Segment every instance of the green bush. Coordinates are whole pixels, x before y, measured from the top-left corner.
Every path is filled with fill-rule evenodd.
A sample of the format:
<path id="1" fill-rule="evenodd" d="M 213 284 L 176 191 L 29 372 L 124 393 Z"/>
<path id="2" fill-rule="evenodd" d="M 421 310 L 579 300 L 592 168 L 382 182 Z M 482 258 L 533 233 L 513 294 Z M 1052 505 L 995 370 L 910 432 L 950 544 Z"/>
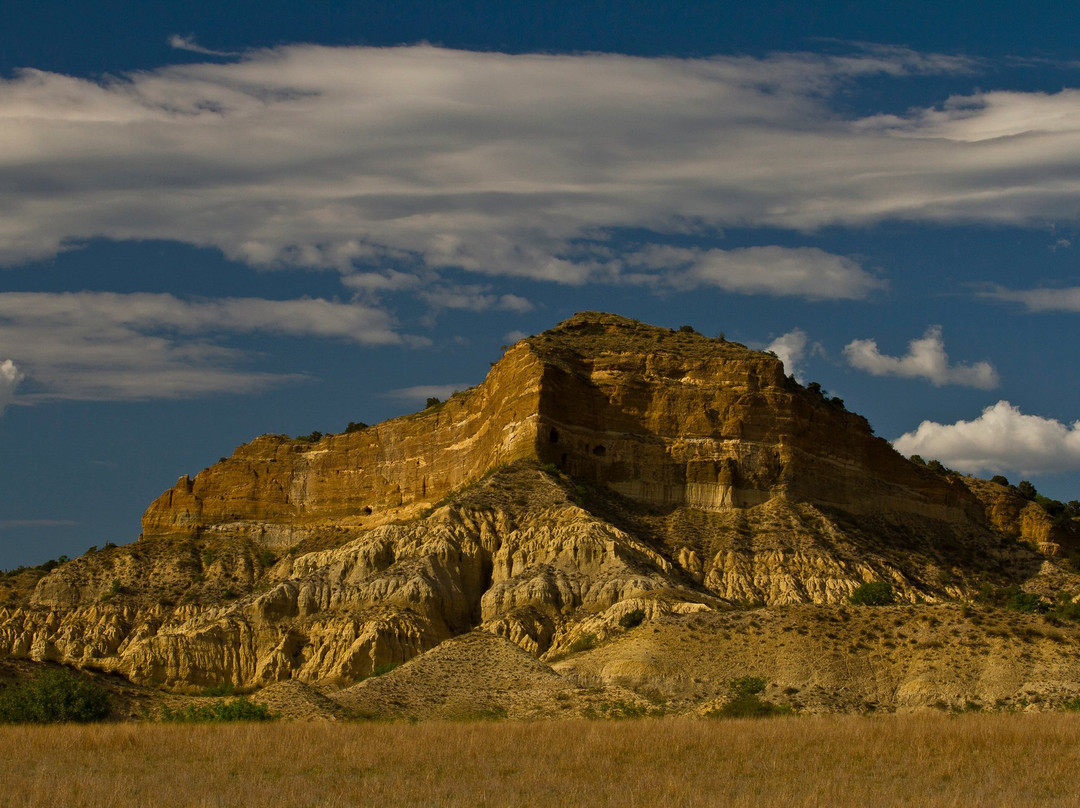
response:
<path id="1" fill-rule="evenodd" d="M 1012 585 L 1005 589 L 1003 595 L 1003 605 L 1006 610 L 1028 613 L 1035 613 L 1044 612 L 1047 606 L 1041 596 L 1037 594 L 1024 592 L 1018 585 Z"/>
<path id="2" fill-rule="evenodd" d="M 732 698 L 720 708 L 707 712 L 706 717 L 739 718 L 761 718 L 794 714 L 790 705 L 780 705 L 761 699 L 759 694 L 763 692 L 767 684 L 764 678 L 752 676 L 745 676 L 731 681 L 728 685 Z"/>
<path id="3" fill-rule="evenodd" d="M 597 644 L 597 638 L 595 634 L 591 633 L 583 633 L 569 645 L 569 651 L 575 653 L 593 649 Z"/>
<path id="4" fill-rule="evenodd" d="M 0 723 L 44 723 L 100 721 L 107 717 L 110 709 L 108 692 L 92 680 L 66 669 L 45 671 L 29 682 L 8 687 L 0 692 Z"/>
<path id="5" fill-rule="evenodd" d="M 641 609 L 635 609 L 622 616 L 619 620 L 619 625 L 625 629 L 631 629 L 641 624 L 645 618 L 645 612 Z"/>
<path id="6" fill-rule="evenodd" d="M 767 684 L 766 680 L 762 677 L 746 676 L 732 680 L 729 684 L 729 689 L 734 697 L 755 696 L 763 692 Z"/>
<path id="7" fill-rule="evenodd" d="M 374 668 L 371 674 L 372 677 L 378 677 L 386 674 L 401 666 L 402 662 L 388 662 Z"/>
<path id="8" fill-rule="evenodd" d="M 848 600 L 854 605 L 879 606 L 894 604 L 896 599 L 893 588 L 889 583 L 881 581 L 875 581 L 862 584 L 855 589 Z"/>
<path id="9" fill-rule="evenodd" d="M 271 712 L 265 704 L 253 702 L 246 697 L 241 696 L 227 701 L 220 699 L 208 704 L 189 704 L 186 708 L 174 710 L 165 705 L 161 712 L 161 720 L 166 722 L 185 723 L 253 722 L 277 720 L 278 715 Z"/>

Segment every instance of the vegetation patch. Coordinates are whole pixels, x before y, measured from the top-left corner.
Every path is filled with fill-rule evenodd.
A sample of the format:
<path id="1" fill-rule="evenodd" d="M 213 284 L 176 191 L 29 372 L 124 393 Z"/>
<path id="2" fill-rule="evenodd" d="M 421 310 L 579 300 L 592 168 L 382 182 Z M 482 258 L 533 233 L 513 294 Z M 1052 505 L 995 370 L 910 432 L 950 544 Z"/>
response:
<path id="1" fill-rule="evenodd" d="M 767 683 L 764 678 L 753 676 L 746 676 L 732 680 L 729 684 L 731 699 L 721 707 L 706 713 L 706 717 L 733 718 L 762 718 L 794 714 L 790 705 L 778 705 L 761 698 L 760 694 L 764 691 Z"/>
<path id="2" fill-rule="evenodd" d="M 109 696 L 105 689 L 88 678 L 65 669 L 45 671 L 27 683 L 10 686 L 0 692 L 0 723 L 46 723 L 102 721 L 110 712 Z"/>
<path id="3" fill-rule="evenodd" d="M 160 717 L 162 721 L 176 723 L 260 722 L 275 720 L 279 717 L 270 711 L 265 704 L 253 702 L 243 695 L 230 700 L 218 699 L 208 704 L 190 704 L 181 709 L 172 709 L 167 706 L 162 707 Z"/>
<path id="4" fill-rule="evenodd" d="M 584 632 L 568 646 L 571 653 L 576 653 L 586 651 L 596 647 L 598 640 L 596 634 L 589 632 Z"/>
<path id="5" fill-rule="evenodd" d="M 881 581 L 863 583 L 855 589 L 848 600 L 854 605 L 877 606 L 891 605 L 896 602 L 895 592 L 889 583 Z"/>

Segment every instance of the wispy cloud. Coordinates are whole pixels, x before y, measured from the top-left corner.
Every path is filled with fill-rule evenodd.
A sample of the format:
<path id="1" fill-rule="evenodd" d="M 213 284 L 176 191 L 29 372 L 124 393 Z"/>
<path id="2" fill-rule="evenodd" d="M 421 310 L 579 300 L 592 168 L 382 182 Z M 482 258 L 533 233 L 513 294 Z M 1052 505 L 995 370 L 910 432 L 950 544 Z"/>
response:
<path id="1" fill-rule="evenodd" d="M 1080 470 L 1080 421 L 1068 425 L 1056 420 L 1025 414 L 1007 401 L 1000 401 L 994 405 L 986 408 L 977 419 L 947 424 L 924 420 L 915 431 L 904 434 L 893 442 L 896 449 L 906 455 L 918 454 L 936 459 L 960 471 L 971 473 L 1003 473 L 1012 471 L 1025 475 Z"/>
<path id="2" fill-rule="evenodd" d="M 859 299 L 886 286 L 885 282 L 864 270 L 855 260 L 813 248 L 788 248 L 775 246 L 709 250 L 653 246 L 624 256 L 623 263 L 638 274 L 624 273 L 627 279 L 684 289 L 716 287 L 733 293 L 801 296 L 810 299 Z"/>
<path id="3" fill-rule="evenodd" d="M 1080 312 L 1080 287 L 1056 288 L 1038 288 L 1022 290 L 1015 290 L 997 286 L 975 293 L 981 297 L 1022 304 L 1031 312 L 1048 312 L 1052 311 L 1073 312 Z"/>
<path id="4" fill-rule="evenodd" d="M 410 402 L 422 402 L 430 398 L 437 398 L 444 400 L 456 392 L 466 390 L 475 385 L 468 383 L 459 384 L 429 385 L 419 385 L 387 391 L 383 397 Z"/>
<path id="5" fill-rule="evenodd" d="M 466 285 L 462 286 L 441 285 L 427 288 L 418 293 L 419 297 L 424 300 L 435 310 L 450 309 L 479 312 L 493 310 L 511 311 L 522 313 L 531 311 L 534 307 L 532 303 L 519 295 L 492 293 L 491 288 L 487 286 Z"/>
<path id="6" fill-rule="evenodd" d="M 13 401 L 15 389 L 24 378 L 24 373 L 9 359 L 0 362 L 0 415 L 2 415 L 5 409 Z"/>
<path id="7" fill-rule="evenodd" d="M 196 53 L 206 55 L 225 57 L 231 57 L 241 55 L 237 52 L 213 50 L 199 45 L 195 40 L 194 36 L 185 36 L 174 34 L 168 38 L 168 43 L 172 48 Z"/>
<path id="8" fill-rule="evenodd" d="M 881 354 L 874 339 L 854 340 L 845 347 L 844 356 L 853 367 L 879 376 L 894 376 L 908 378 L 923 378 L 937 386 L 952 384 L 968 386 L 983 389 L 992 389 L 1000 383 L 997 371 L 987 362 L 983 361 L 970 365 L 950 363 L 945 349 L 940 326 L 931 326 L 921 338 L 910 341 L 907 355 L 896 357 Z"/>
<path id="9" fill-rule="evenodd" d="M 360 345 L 411 345 L 422 341 L 398 333 L 390 315 L 372 307 L 315 299 L 271 300 L 252 298 L 185 300 L 165 294 L 78 293 L 0 293 L 0 340 L 38 392 L 27 396 L 29 401 L 53 398 L 98 400 L 180 398 L 219 392 L 252 392 L 303 378 L 302 374 L 251 372 L 240 368 L 251 357 L 221 341 L 230 334 L 265 333 L 346 341 Z M 0 366 L 0 377 L 9 378 L 10 389 L 22 377 L 9 361 Z"/>
<path id="10" fill-rule="evenodd" d="M 415 279 L 452 268 L 491 277 L 529 278 L 565 284 L 643 282 L 667 289 L 717 288 L 736 293 L 854 299 L 882 288 L 882 281 L 852 259 L 815 250 L 763 246 L 742 250 L 674 250 L 658 236 L 733 227 L 775 227 L 799 230 L 886 220 L 1028 222 L 1074 217 L 1080 209 L 1080 186 L 1072 183 L 1080 131 L 1075 94 L 992 93 L 956 99 L 905 116 L 852 120 L 831 103 L 839 87 L 854 93 L 861 79 L 970 71 L 970 60 L 898 49 L 868 49 L 846 56 L 801 54 L 700 59 L 642 58 L 608 54 L 558 55 L 475 53 L 429 47 L 336 48 L 302 45 L 244 53 L 236 62 L 175 66 L 96 82 L 28 69 L 0 83 L 0 176 L 7 190 L 0 228 L 0 264 L 46 257 L 91 238 L 168 239 L 217 248 L 254 266 L 336 267 L 356 289 L 377 293 L 417 287 Z M 656 235 L 624 257 L 612 236 L 626 227 Z M 221 56 L 177 34 L 173 46 Z"/>

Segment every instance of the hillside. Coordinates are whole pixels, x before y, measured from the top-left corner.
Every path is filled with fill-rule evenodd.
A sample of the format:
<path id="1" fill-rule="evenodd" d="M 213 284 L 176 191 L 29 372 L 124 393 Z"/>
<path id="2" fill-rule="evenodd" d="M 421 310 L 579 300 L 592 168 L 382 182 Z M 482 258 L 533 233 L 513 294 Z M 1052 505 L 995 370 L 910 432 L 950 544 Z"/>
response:
<path id="1" fill-rule="evenodd" d="M 584 313 L 509 348 L 482 384 L 422 412 L 317 440 L 264 435 L 162 494 L 146 511 L 140 540 L 61 563 L 29 589 L 23 578 L 0 608 L 0 653 L 13 659 L 57 662 L 120 675 L 134 684 L 183 690 L 224 683 L 301 694 L 309 706 L 325 694 L 349 714 L 604 714 L 603 704 L 703 712 L 726 698 L 728 681 L 748 674 L 769 679 L 768 695 L 807 710 L 905 709 L 922 705 L 1059 705 L 1075 695 L 1077 631 L 1055 618 L 1001 611 L 1002 605 L 1070 604 L 1080 587 L 1068 558 L 1080 548 L 1076 525 L 1005 486 L 909 463 L 840 402 L 797 384 L 774 356 L 685 330 L 671 331 L 608 314 Z M 845 606 L 858 586 L 885 581 L 900 605 L 874 608 Z M 457 671 L 455 684 L 440 697 L 432 684 L 451 675 L 422 674 L 422 665 Z M 524 681 L 534 700 L 505 692 Z"/>

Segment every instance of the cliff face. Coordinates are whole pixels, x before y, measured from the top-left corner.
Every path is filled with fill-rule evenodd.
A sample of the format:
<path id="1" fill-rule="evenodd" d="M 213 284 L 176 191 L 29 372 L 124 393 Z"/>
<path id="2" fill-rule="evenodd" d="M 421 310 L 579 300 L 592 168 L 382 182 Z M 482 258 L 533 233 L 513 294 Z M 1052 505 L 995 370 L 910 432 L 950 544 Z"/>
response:
<path id="1" fill-rule="evenodd" d="M 774 497 L 811 501 L 862 513 L 894 511 L 957 521 L 977 517 L 982 509 L 963 487 L 920 469 L 899 456 L 885 440 L 874 437 L 865 419 L 786 378 L 780 361 L 773 356 L 693 333 L 649 327 L 612 315 L 585 314 L 527 342 L 542 360 L 544 372 L 539 401 L 539 456 L 575 476 L 596 480 L 631 498 L 655 505 L 692 507 L 713 511 L 758 505 Z"/>
<path id="2" fill-rule="evenodd" d="M 572 476 L 593 480 L 642 503 L 716 510 L 754 506 L 775 497 L 812 501 L 861 512 L 896 511 L 952 520 L 976 519 L 982 508 L 963 486 L 908 463 L 872 433 L 864 419 L 785 378 L 780 360 L 733 343 L 644 325 L 615 315 L 586 313 L 512 347 L 480 386 L 452 397 L 443 405 L 350 434 L 329 436 L 309 445 L 278 436 L 262 436 L 192 479 L 185 477 L 150 506 L 143 518 L 143 537 L 222 535 L 244 536 L 270 546 L 290 546 L 328 525 L 368 528 L 413 515 L 493 468 L 527 456 L 551 463 Z"/>
<path id="3" fill-rule="evenodd" d="M 454 396 L 440 406 L 348 434 L 326 436 L 316 443 L 302 443 L 283 436 L 263 436 L 237 449 L 231 457 L 191 478 L 186 476 L 150 505 L 143 518 L 143 537 L 191 537 L 211 534 L 250 538 L 273 548 L 293 545 L 330 525 L 362 530 L 410 516 L 491 469 L 534 454 L 542 369 L 538 358 L 523 345 L 508 353 L 480 386 Z"/>
<path id="4" fill-rule="evenodd" d="M 638 612 L 650 619 L 758 605 L 841 604 L 864 581 L 888 581 L 904 603 L 967 598 L 987 583 L 1057 591 L 1072 578 L 1052 560 L 1073 534 L 1050 531 L 1038 513 L 989 487 L 909 463 L 873 434 L 865 420 L 786 377 L 778 359 L 722 340 L 652 327 L 612 315 L 585 313 L 510 348 L 482 384 L 418 414 L 312 443 L 265 435 L 163 494 L 145 513 L 141 540 L 65 563 L 41 580 L 30 602 L 0 607 L 0 653 L 80 664 L 122 673 L 135 681 L 175 685 L 262 684 L 288 679 L 346 684 L 479 627 L 547 660 L 619 634 L 621 619 Z"/>

